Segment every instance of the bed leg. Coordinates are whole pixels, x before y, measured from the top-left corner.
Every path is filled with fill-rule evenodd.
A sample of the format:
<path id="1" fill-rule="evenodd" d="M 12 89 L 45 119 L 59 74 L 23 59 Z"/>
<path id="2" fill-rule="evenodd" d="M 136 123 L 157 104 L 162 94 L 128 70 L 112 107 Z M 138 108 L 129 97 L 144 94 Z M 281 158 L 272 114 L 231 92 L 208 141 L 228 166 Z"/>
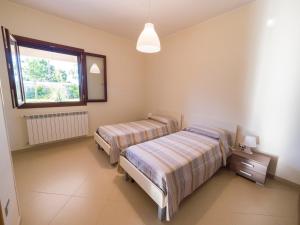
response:
<path id="1" fill-rule="evenodd" d="M 162 208 L 161 209 L 158 205 L 158 217 L 160 221 L 165 221 L 166 219 L 166 207 Z"/>
<path id="2" fill-rule="evenodd" d="M 134 179 L 127 173 L 125 173 L 125 180 L 128 181 L 132 181 L 130 182 L 134 183 Z"/>
<path id="3" fill-rule="evenodd" d="M 118 166 L 118 162 L 114 163 L 110 163 L 110 165 L 113 167 L 117 167 Z"/>
<path id="4" fill-rule="evenodd" d="M 103 150 L 103 148 L 97 143 L 96 142 L 97 146 L 98 150 L 104 151 Z"/>
<path id="5" fill-rule="evenodd" d="M 130 179 L 130 177 L 128 173 L 125 173 L 125 181 L 129 181 Z"/>

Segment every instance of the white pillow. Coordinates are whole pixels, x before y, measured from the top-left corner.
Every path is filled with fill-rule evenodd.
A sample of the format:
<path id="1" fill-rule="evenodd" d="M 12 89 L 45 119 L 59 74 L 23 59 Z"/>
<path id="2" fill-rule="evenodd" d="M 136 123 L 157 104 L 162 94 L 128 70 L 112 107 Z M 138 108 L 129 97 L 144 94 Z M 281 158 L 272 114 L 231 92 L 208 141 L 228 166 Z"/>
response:
<path id="1" fill-rule="evenodd" d="M 184 129 L 187 131 L 188 131 L 202 135 L 212 138 L 217 139 L 221 138 L 220 137 L 220 133 L 217 131 L 211 128 L 199 125 L 193 125 L 190 127 Z"/>
<path id="2" fill-rule="evenodd" d="M 201 126 L 203 125 L 193 125 L 190 127 L 184 129 L 187 131 L 188 131 L 205 136 L 216 139 L 218 139 L 220 143 L 220 147 L 222 152 L 223 158 L 223 165 L 226 166 L 226 162 L 227 158 L 230 154 L 229 143 L 228 145 L 229 133 L 225 130 L 220 128 Z"/>
<path id="3" fill-rule="evenodd" d="M 169 117 L 157 115 L 154 115 L 150 114 L 149 116 L 148 114 L 148 119 L 150 119 L 166 124 L 168 128 L 170 134 L 171 133 L 178 131 L 178 122 L 176 120 Z"/>

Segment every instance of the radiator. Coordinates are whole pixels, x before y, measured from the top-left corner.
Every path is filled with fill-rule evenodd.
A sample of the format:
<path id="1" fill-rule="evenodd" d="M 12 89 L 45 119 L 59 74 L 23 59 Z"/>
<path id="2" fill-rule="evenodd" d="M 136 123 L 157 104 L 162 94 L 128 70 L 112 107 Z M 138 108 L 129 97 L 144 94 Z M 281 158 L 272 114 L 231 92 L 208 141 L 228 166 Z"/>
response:
<path id="1" fill-rule="evenodd" d="M 88 112 L 68 112 L 66 113 L 56 113 L 36 115 L 29 115 L 25 116 L 27 125 L 29 144 L 33 145 L 50 142 L 71 138 L 76 137 L 88 135 Z"/>

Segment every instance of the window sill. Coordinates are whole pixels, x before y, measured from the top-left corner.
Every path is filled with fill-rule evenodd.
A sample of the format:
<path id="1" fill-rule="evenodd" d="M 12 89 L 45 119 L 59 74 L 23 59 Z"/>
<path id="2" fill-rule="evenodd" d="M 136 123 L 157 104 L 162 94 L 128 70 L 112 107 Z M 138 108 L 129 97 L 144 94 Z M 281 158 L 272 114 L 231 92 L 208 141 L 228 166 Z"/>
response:
<path id="1" fill-rule="evenodd" d="M 48 103 L 26 103 L 18 107 L 18 109 L 34 108 L 38 108 L 55 107 L 61 107 L 78 106 L 83 106 L 87 104 L 84 102 L 56 102 L 50 103 L 50 102 Z"/>

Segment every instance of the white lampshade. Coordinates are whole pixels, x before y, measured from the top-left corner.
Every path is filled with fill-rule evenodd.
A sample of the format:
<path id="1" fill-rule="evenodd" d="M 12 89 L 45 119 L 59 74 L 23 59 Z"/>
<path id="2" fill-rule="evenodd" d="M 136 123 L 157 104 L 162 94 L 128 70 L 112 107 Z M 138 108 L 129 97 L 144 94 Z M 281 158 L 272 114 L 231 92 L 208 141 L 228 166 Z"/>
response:
<path id="1" fill-rule="evenodd" d="M 141 52 L 148 53 L 155 53 L 160 51 L 160 41 L 158 36 L 152 23 L 146 23 L 143 30 L 140 35 L 137 41 L 136 49 Z"/>
<path id="2" fill-rule="evenodd" d="M 90 68 L 90 73 L 95 74 L 100 74 L 101 73 L 99 68 L 97 64 L 95 63 L 93 63 Z"/>
<path id="3" fill-rule="evenodd" d="M 243 142 L 245 146 L 252 148 L 253 148 L 257 147 L 256 142 L 256 137 L 254 136 L 245 136 L 244 141 L 245 142 Z"/>

